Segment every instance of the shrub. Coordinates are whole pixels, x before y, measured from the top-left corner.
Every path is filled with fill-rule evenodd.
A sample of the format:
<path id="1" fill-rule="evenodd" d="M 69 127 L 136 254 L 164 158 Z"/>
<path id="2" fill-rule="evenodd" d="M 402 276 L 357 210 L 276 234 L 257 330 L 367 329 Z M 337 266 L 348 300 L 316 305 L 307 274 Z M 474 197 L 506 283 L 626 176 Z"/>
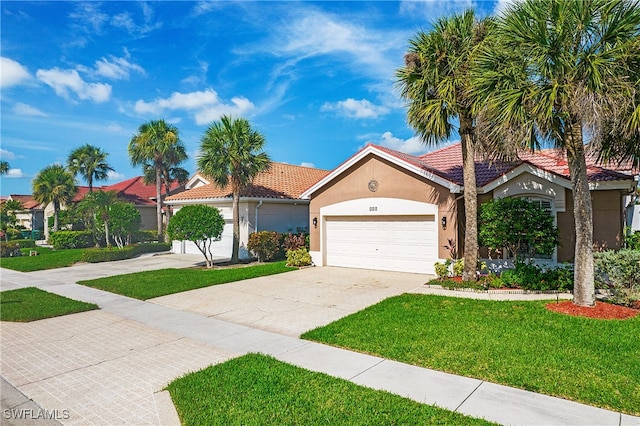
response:
<path id="1" fill-rule="evenodd" d="M 277 259 L 281 254 L 281 247 L 280 243 L 281 237 L 277 232 L 271 231 L 261 231 L 250 234 L 247 246 L 247 248 L 257 256 L 259 261 L 263 262 Z"/>
<path id="2" fill-rule="evenodd" d="M 629 250 L 625 249 L 616 252 L 612 251 L 598 252 L 594 253 L 596 284 L 600 287 L 607 287 L 611 289 L 612 293 L 611 302 L 630 306 L 640 299 L 640 250 Z"/>
<path id="3" fill-rule="evenodd" d="M 625 246 L 627 249 L 634 250 L 640 250 L 640 231 L 636 231 L 632 234 L 630 234 L 625 237 Z"/>
<path id="4" fill-rule="evenodd" d="M 49 237 L 49 242 L 55 249 L 84 248 L 95 246 L 95 240 L 91 231 L 58 231 L 53 233 Z"/>
<path id="5" fill-rule="evenodd" d="M 4 258 L 7 257 L 17 257 L 21 255 L 20 245 L 14 242 L 0 242 L 0 257 Z"/>
<path id="6" fill-rule="evenodd" d="M 36 244 L 34 240 L 28 239 L 22 239 L 20 240 L 13 240 L 12 243 L 16 244 L 21 248 L 35 248 Z"/>
<path id="7" fill-rule="evenodd" d="M 309 253 L 305 247 L 301 247 L 294 250 L 288 250 L 286 256 L 287 261 L 286 266 L 297 267 L 308 266 L 312 264 L 312 259 Z"/>
<path id="8" fill-rule="evenodd" d="M 307 240 L 306 235 L 301 233 L 297 234 L 288 233 L 288 234 L 284 236 L 283 245 L 285 252 L 292 250 L 297 250 L 301 248 L 306 248 L 308 251 Z"/>
<path id="9" fill-rule="evenodd" d="M 448 260 L 444 263 L 437 262 L 434 264 L 434 268 L 437 275 L 440 280 L 443 280 L 449 276 L 449 267 L 450 261 Z"/>
<path id="10" fill-rule="evenodd" d="M 134 244 L 143 242 L 147 243 L 149 242 L 153 242 L 157 241 L 157 230 L 139 230 L 131 233 L 131 243 Z"/>
<path id="11" fill-rule="evenodd" d="M 562 267 L 550 268 L 544 271 L 539 267 L 533 264 L 517 263 L 514 269 L 509 269 L 502 272 L 500 278 L 505 287 L 518 287 L 526 290 L 543 291 L 553 290 L 564 291 L 572 290 L 573 286 L 573 269 L 570 267 Z"/>
<path id="12" fill-rule="evenodd" d="M 132 258 L 144 253 L 148 253 L 166 251 L 170 250 L 170 244 L 166 243 L 148 243 L 143 244 L 127 246 L 121 249 L 112 247 L 106 248 L 93 248 L 85 250 L 81 259 L 86 262 L 93 263 L 121 260 Z"/>
<path id="13" fill-rule="evenodd" d="M 458 259 L 453 262 L 453 268 L 452 266 L 454 276 L 461 276 L 463 275 L 464 267 L 464 259 L 460 258 L 462 259 Z"/>

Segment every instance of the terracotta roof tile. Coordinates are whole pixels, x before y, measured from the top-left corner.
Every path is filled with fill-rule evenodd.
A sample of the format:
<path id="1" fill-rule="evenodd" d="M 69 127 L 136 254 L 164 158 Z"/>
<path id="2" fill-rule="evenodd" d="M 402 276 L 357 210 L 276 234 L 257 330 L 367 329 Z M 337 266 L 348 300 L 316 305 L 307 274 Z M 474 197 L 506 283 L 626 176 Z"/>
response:
<path id="1" fill-rule="evenodd" d="M 272 162 L 269 171 L 258 174 L 251 185 L 241 194 L 242 197 L 257 198 L 292 199 L 299 199 L 302 193 L 307 189 L 327 175 L 329 171 L 313 168 L 291 165 L 283 163 Z M 212 183 L 207 185 L 196 187 L 168 197 L 166 201 L 192 200 L 218 198 L 231 198 L 232 194 L 229 186 L 221 188 Z"/>
<path id="2" fill-rule="evenodd" d="M 42 205 L 35 200 L 32 195 L 27 195 L 11 194 L 10 196 L 11 200 L 18 201 L 21 203 L 24 208 L 29 210 L 34 209 L 40 209 Z"/>
<path id="3" fill-rule="evenodd" d="M 145 184 L 142 176 L 138 176 L 110 185 L 102 186 L 93 188 L 94 190 L 107 191 L 116 191 L 118 198 L 125 201 L 138 205 L 156 205 L 156 188 L 155 184 Z M 77 202 L 83 199 L 88 192 L 88 186 L 78 186 L 78 191 L 73 201 Z M 172 192 L 182 187 L 178 183 L 174 183 L 169 187 Z M 164 195 L 164 187 L 161 189 Z"/>

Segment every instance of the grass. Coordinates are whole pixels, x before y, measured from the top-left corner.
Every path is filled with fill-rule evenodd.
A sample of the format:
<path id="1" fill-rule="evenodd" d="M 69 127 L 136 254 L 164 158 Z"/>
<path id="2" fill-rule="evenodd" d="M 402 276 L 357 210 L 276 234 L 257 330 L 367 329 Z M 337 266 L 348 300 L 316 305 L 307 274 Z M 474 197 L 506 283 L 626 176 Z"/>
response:
<path id="1" fill-rule="evenodd" d="M 23 272 L 29 272 L 70 266 L 77 262 L 81 261 L 83 253 L 85 249 L 73 249 L 55 250 L 44 247 L 38 247 L 30 249 L 22 249 L 23 256 L 19 257 L 0 258 L 0 267 Z M 29 250 L 35 250 L 40 254 L 36 256 L 29 256 Z"/>
<path id="2" fill-rule="evenodd" d="M 286 272 L 298 269 L 285 266 L 285 261 L 243 267 L 204 269 L 166 269 L 128 274 L 77 282 L 80 284 L 138 299 L 143 300 L 209 286 Z"/>
<path id="3" fill-rule="evenodd" d="M 59 316 L 91 310 L 98 309 L 98 305 L 78 301 L 44 291 L 34 287 L 25 288 L 0 292 L 0 321 L 26 322 Z"/>
<path id="4" fill-rule="evenodd" d="M 437 296 L 405 294 L 385 300 L 364 310 L 325 326 L 305 333 L 303 338 L 363 352 L 398 361 L 529 390 L 635 415 L 640 415 L 640 317 L 626 320 L 600 320 L 569 316 L 549 311 L 543 306 L 550 301 L 520 302 L 504 302 L 453 298 Z"/>
<path id="5" fill-rule="evenodd" d="M 263 355 L 249 354 L 180 378 L 169 384 L 168 388 L 183 425 L 220 425 L 309 424 L 348 425 L 430 424 L 487 425 L 491 423 L 435 407 L 421 404 L 396 395 L 359 386 L 347 381 L 293 366 Z"/>

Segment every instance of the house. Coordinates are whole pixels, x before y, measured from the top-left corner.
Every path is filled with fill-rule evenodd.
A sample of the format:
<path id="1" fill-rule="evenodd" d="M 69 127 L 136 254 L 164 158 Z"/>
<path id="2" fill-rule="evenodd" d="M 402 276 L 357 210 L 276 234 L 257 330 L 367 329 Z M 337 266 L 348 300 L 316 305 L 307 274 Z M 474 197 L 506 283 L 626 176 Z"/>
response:
<path id="1" fill-rule="evenodd" d="M 273 162 L 269 170 L 258 174 L 253 181 L 241 194 L 239 207 L 240 219 L 240 258 L 247 258 L 251 256 L 246 247 L 249 236 L 253 232 L 269 230 L 284 233 L 308 232 L 309 223 L 309 200 L 301 198 L 302 192 L 313 184 L 327 175 L 328 171 L 319 169 Z M 191 204 L 204 204 L 218 208 L 226 221 L 221 240 L 212 244 L 213 256 L 227 258 L 231 256 L 233 236 L 233 217 L 232 194 L 230 186 L 220 188 L 203 174 L 196 174 L 187 182 L 185 191 L 168 197 L 165 202 L 173 207 L 176 212 L 183 206 Z M 200 253 L 195 244 L 189 241 L 173 241 L 173 253 Z"/>
<path id="2" fill-rule="evenodd" d="M 156 188 L 155 184 L 146 184 L 142 176 L 138 176 L 111 185 L 107 185 L 93 188 L 94 191 L 115 191 L 119 200 L 131 203 L 135 206 L 140 213 L 141 217 L 141 230 L 157 230 L 156 201 Z M 80 202 L 86 195 L 89 191 L 88 186 L 79 186 L 72 203 Z M 46 220 L 54 215 L 53 203 L 49 203 L 44 210 L 44 219 Z M 170 187 L 171 194 L 184 190 L 184 186 L 174 182 Z M 45 232 L 48 239 L 48 229 L 45 228 Z M 163 186 L 162 194 L 165 190 Z"/>
<path id="3" fill-rule="evenodd" d="M 310 251 L 315 264 L 423 273 L 434 273 L 433 264 L 449 257 L 449 250 L 445 247 L 452 239 L 462 254 L 464 241 L 464 190 L 461 147 L 460 143 L 420 156 L 413 156 L 380 146 L 368 145 L 308 189 L 300 197 L 310 200 Z M 520 161 L 491 163 L 476 159 L 478 204 L 500 197 L 525 197 L 537 201 L 553 215 L 560 234 L 561 244 L 553 254 L 552 261 L 563 262 L 572 260 L 575 242 L 575 231 L 573 215 L 572 187 L 566 161 L 548 153 L 524 153 Z M 591 164 L 587 168 L 592 193 L 594 222 L 594 240 L 599 246 L 616 248 L 620 246 L 623 229 L 623 198 L 636 186 L 631 176 Z"/>
<path id="4" fill-rule="evenodd" d="M 16 223 L 19 227 L 22 227 L 27 230 L 38 231 L 43 231 L 44 227 L 44 210 L 41 204 L 34 200 L 31 195 L 24 195 L 12 194 L 2 201 L 17 201 L 21 203 L 24 209 L 20 211 L 15 211 Z"/>

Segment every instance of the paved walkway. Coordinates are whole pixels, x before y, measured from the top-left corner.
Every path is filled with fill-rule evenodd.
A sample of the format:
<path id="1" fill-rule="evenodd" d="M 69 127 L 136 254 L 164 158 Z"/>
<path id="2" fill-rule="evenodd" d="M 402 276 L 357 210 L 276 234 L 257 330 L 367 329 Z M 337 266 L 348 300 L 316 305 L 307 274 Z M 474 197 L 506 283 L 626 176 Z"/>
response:
<path id="1" fill-rule="evenodd" d="M 98 265 L 86 265 L 54 271 L 29 273 L 1 270 L 2 289 L 36 286 L 61 295 L 99 304 L 101 310 L 27 323 L 1 323 L 0 347 L 2 354 L 0 373 L 8 383 L 3 383 L 3 424 L 21 424 L 5 408 L 28 407 L 20 404 L 33 404 L 30 412 L 17 410 L 14 414 L 47 415 L 64 424 L 177 424 L 178 420 L 164 387 L 176 377 L 249 352 L 265 353 L 292 364 L 346 379 L 377 389 L 382 389 L 419 401 L 505 424 L 640 425 L 639 418 L 469 378 L 434 371 L 302 340 L 295 337 L 298 329 L 289 325 L 299 320 L 299 316 L 287 314 L 317 307 L 318 317 L 301 328 L 330 321 L 388 296 L 408 291 L 436 291 L 422 287 L 425 277 L 409 274 L 398 274 L 328 268 L 310 268 L 260 280 L 260 291 L 255 283 L 236 283 L 219 286 L 233 300 L 262 292 L 266 304 L 272 306 L 264 316 L 272 321 L 257 320 L 238 322 L 248 312 L 231 305 L 224 315 L 216 306 L 199 303 L 208 297 L 222 297 L 224 293 L 208 294 L 214 287 L 144 302 L 74 284 L 82 276 L 84 280 L 94 274 L 114 274 L 124 270 L 154 267 L 158 257 Z M 188 266 L 192 259 L 176 256 L 164 256 L 160 265 Z M 12 385 L 17 392 L 5 401 L 5 389 Z M 290 286 L 291 281 L 310 289 L 309 293 Z M 343 302 L 353 295 L 363 296 L 357 303 Z M 256 297 L 250 304 L 261 307 Z M 186 301 L 184 307 L 176 301 L 182 298 Z"/>

